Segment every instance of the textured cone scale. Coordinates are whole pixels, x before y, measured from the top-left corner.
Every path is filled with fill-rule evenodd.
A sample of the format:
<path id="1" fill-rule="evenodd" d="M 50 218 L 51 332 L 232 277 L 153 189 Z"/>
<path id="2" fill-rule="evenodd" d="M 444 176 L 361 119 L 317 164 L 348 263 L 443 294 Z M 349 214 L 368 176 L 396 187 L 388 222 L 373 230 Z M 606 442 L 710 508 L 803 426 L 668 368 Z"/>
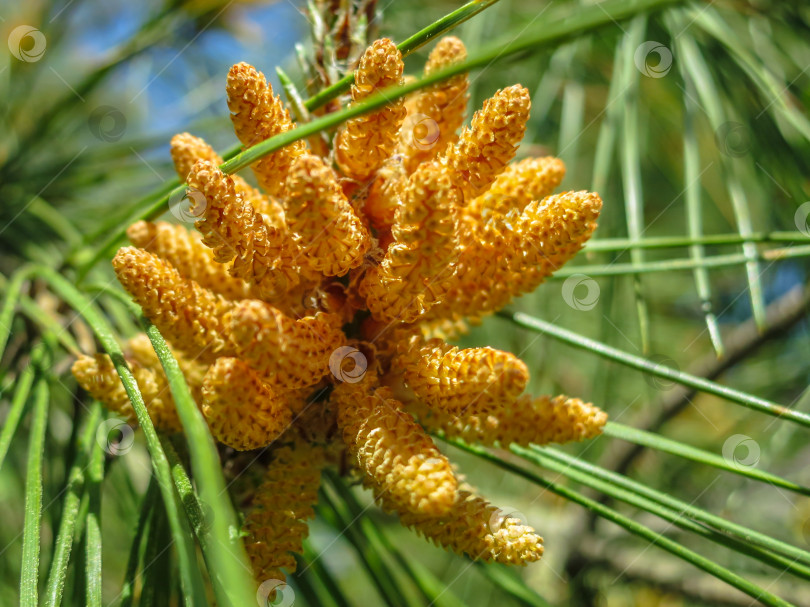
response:
<path id="1" fill-rule="evenodd" d="M 458 208 L 458 191 L 444 169 L 437 162 L 421 165 L 408 181 L 392 232 L 394 240 L 380 265 L 368 271 L 359 288 L 375 320 L 413 322 L 444 297 L 453 277 L 457 246 L 456 231 Z"/>
<path id="2" fill-rule="evenodd" d="M 484 224 L 460 231 L 459 237 L 461 248 L 457 270 L 444 305 L 432 311 L 432 316 L 439 317 L 449 315 L 474 317 L 494 312 L 509 303 L 513 297 L 533 290 L 578 252 L 594 231 L 602 203 L 599 195 L 588 192 L 567 192 L 530 203 L 520 214 L 513 212 L 507 216 L 496 216 Z"/>
<path id="3" fill-rule="evenodd" d="M 405 99 L 406 117 L 400 128 L 395 153 L 381 165 L 370 187 L 365 203 L 365 210 L 374 226 L 380 229 L 389 229 L 393 223 L 396 210 L 399 205 L 409 175 L 422 163 L 434 159 L 458 139 L 457 131 L 462 125 L 466 111 L 468 82 L 467 74 L 462 74 L 431 86 Z M 441 39 L 430 55 L 424 71 L 427 75 L 466 59 L 466 50 L 460 39 L 450 36 Z"/>
<path id="4" fill-rule="evenodd" d="M 406 117 L 399 131 L 396 151 L 378 170 L 365 202 L 365 210 L 373 224 L 379 229 L 389 229 L 392 224 L 410 174 L 422 163 L 434 159 L 458 138 L 457 131 L 462 125 L 466 111 L 467 100 L 468 78 L 466 74 L 461 74 L 415 93 L 406 100 Z M 466 48 L 458 38 L 449 36 L 440 40 L 430 55 L 424 71 L 425 76 L 466 59 Z"/>
<path id="5" fill-rule="evenodd" d="M 293 125 L 288 112 L 278 97 L 273 95 L 272 89 L 261 72 L 246 63 L 240 63 L 233 66 L 228 74 L 227 85 L 227 99 L 236 135 L 246 148 L 291 129 Z M 270 196 L 279 196 L 284 194 L 284 185 L 291 165 L 295 158 L 305 153 L 307 144 L 300 140 L 267 155 L 251 166 L 263 190 Z"/>
<path id="6" fill-rule="evenodd" d="M 199 161 L 192 169 L 188 177 L 189 185 L 203 194 L 205 208 L 197 227 L 203 235 L 203 242 L 214 249 L 215 259 L 219 262 L 233 262 L 229 272 L 234 276 L 255 285 L 264 296 L 270 298 L 290 289 L 299 283 L 299 274 L 295 259 L 299 255 L 298 248 L 286 230 L 269 225 L 259 213 L 236 193 L 232 178 L 207 161 Z"/>
<path id="7" fill-rule="evenodd" d="M 246 364 L 237 359 L 224 357 L 218 359 L 210 368 L 205 376 L 202 389 L 203 403 L 203 412 L 213 436 L 226 445 L 240 451 L 256 449 L 266 446 L 276 439 L 290 425 L 292 414 L 286 399 L 261 381 L 260 376 Z"/>
<path id="8" fill-rule="evenodd" d="M 395 148 L 399 128 L 405 116 L 405 109 L 401 100 L 397 100 L 379 110 L 349 120 L 337 135 L 335 146 L 337 163 L 343 173 L 354 180 L 363 181 L 371 177 Z M 375 42 L 366 50 L 355 73 L 355 82 L 352 88 L 352 100 L 356 103 L 388 87 L 401 84 L 404 66 L 400 52 L 391 40 L 383 39 Z"/>
<path id="9" fill-rule="evenodd" d="M 286 202 L 287 220 L 300 251 L 301 262 L 328 276 L 341 276 L 361 264 L 372 243 L 370 233 L 357 217 L 338 184 L 335 174 L 320 158 L 310 155 L 302 155 L 293 164 L 287 182 L 288 196 Z"/>
<path id="10" fill-rule="evenodd" d="M 236 483 L 230 495 L 245 516 L 246 547 L 258 582 L 282 579 L 295 568 L 325 465 L 362 482 L 384 509 L 398 513 L 402 523 L 433 542 L 474 559 L 520 565 L 542 557 L 543 542 L 534 529 L 468 490 L 428 433 L 494 447 L 576 441 L 599 435 L 607 414 L 579 398 L 524 395 L 529 369 L 515 355 L 484 346 L 462 349 L 445 341 L 538 285 L 577 253 L 595 230 L 602 202 L 598 194 L 587 192 L 552 193 L 566 174 L 562 161 L 550 157 L 513 160 L 527 125 L 531 100 L 520 84 L 496 92 L 463 128 L 469 78 L 462 73 L 338 127 L 330 150 L 326 132 L 309 151 L 303 140 L 294 142 L 252 163 L 261 189 L 219 169 L 222 159 L 203 140 L 183 132 L 172 139 L 171 154 L 180 178 L 188 183 L 195 231 L 161 222 L 138 222 L 127 230 L 134 247 L 121 248 L 112 263 L 119 280 L 167 340 L 217 443 L 225 475 Z M 252 146 L 294 128 L 289 112 L 257 69 L 240 62 L 227 75 L 227 98 L 236 134 L 244 146 Z M 147 337 L 139 334 L 123 348 L 156 426 L 167 431 L 181 430 L 164 373 Z M 359 60 L 350 102 L 357 104 L 403 80 L 402 56 L 389 39 L 375 41 Z M 80 386 L 132 421 L 135 414 L 109 356 L 82 356 L 72 367 Z M 457 38 L 440 39 L 423 70 L 429 75 L 465 59 L 466 49 Z M 338 109 L 341 99 L 335 99 L 317 115 Z"/>
<path id="11" fill-rule="evenodd" d="M 462 349 L 448 344 L 439 339 L 433 339 L 425 343 L 413 338 L 401 346 L 393 366 L 402 369 L 405 382 L 420 400 L 431 408 L 450 413 L 483 413 L 498 409 L 504 404 L 513 402 L 524 390 L 530 376 L 526 364 L 512 354 L 487 347 Z"/>
<path id="12" fill-rule="evenodd" d="M 129 421 L 135 421 L 135 414 L 120 378 L 109 356 L 100 354 L 92 356 L 81 355 L 74 363 L 71 370 L 79 385 L 94 398 L 104 403 L 108 409 L 117 413 Z M 132 370 L 140 387 L 141 382 L 138 376 L 138 371 Z"/>
<path id="13" fill-rule="evenodd" d="M 470 128 L 465 127 L 456 144 L 447 150 L 445 161 L 455 176 L 456 182 L 463 192 L 465 201 L 470 201 L 485 192 L 514 157 L 517 145 L 523 137 L 529 114 L 530 102 L 528 90 L 518 84 L 497 92 L 492 98 L 485 101 L 483 108 L 474 114 Z"/>
<path id="14" fill-rule="evenodd" d="M 465 211 L 479 220 L 497 215 L 505 215 L 512 211 L 522 212 L 532 201 L 541 200 L 552 193 L 558 187 L 565 175 L 565 166 L 561 160 L 551 157 L 527 158 L 510 166 L 499 176 L 488 190 L 470 202 Z"/>
<path id="15" fill-rule="evenodd" d="M 227 340 L 227 327 L 233 303 L 218 295 L 181 276 L 169 263 L 143 250 L 131 247 L 120 248 L 112 262 L 119 281 L 141 307 L 144 313 L 177 348 L 191 357 L 204 362 L 213 360 L 227 351 L 229 344 Z"/>
<path id="16" fill-rule="evenodd" d="M 255 577 L 259 582 L 272 579 L 287 580 L 280 567 L 291 573 L 296 570 L 296 563 L 292 553 L 302 554 L 303 550 L 303 540 L 309 535 L 306 520 L 315 517 L 313 507 L 317 501 L 317 493 L 321 478 L 321 470 L 324 464 L 324 450 L 299 441 L 291 447 L 283 447 L 274 451 L 272 464 L 268 469 L 263 482 L 254 495 L 252 510 L 245 519 L 246 549 L 252 563 Z"/>
<path id="17" fill-rule="evenodd" d="M 234 301 L 261 297 L 262 292 L 257 286 L 230 275 L 231 264 L 216 262 L 213 249 L 204 244 L 199 231 L 191 231 L 182 225 L 163 222 L 152 222 L 138 221 L 128 228 L 127 235 L 132 244 L 159 257 L 170 264 L 185 278 L 189 278 L 201 286 Z M 302 314 L 302 301 L 313 286 L 311 282 L 299 285 L 287 292 L 274 295 L 270 301 L 286 313 L 298 315 Z"/>
<path id="18" fill-rule="evenodd" d="M 458 484 L 450 463 L 386 387 L 368 390 L 364 382 L 360 385 L 344 383 L 335 389 L 332 398 L 337 405 L 338 425 L 342 429 L 344 440 L 376 494 L 402 510 L 436 516 L 447 511 L 453 503 Z"/>
<path id="19" fill-rule="evenodd" d="M 187 133 L 181 133 L 173 137 L 171 141 L 171 153 L 176 172 L 180 180 L 185 182 L 191 170 L 198 160 L 207 161 L 214 165 L 219 166 L 223 164 L 223 159 L 202 139 Z M 237 175 L 232 176 L 236 192 L 259 212 L 265 215 L 273 226 L 283 226 L 284 218 L 283 209 L 279 203 L 262 194 Z"/>
<path id="20" fill-rule="evenodd" d="M 72 372 L 80 386 L 98 400 L 104 403 L 108 409 L 117 413 L 130 423 L 137 424 L 137 417 L 119 376 L 109 356 L 98 354 L 92 357 L 82 356 L 73 365 Z M 168 433 L 180 431 L 181 427 L 165 377 L 160 370 L 143 366 L 132 360 L 128 362 L 137 383 L 150 417 L 156 428 Z"/>
<path id="21" fill-rule="evenodd" d="M 240 279 L 233 277 L 229 272 L 230 266 L 216 261 L 213 250 L 203 243 L 201 235 L 196 231 L 190 231 L 182 225 L 163 222 L 154 222 L 139 221 L 128 227 L 127 236 L 133 245 L 154 254 L 168 262 L 184 276 L 193 280 L 203 287 L 211 290 L 231 300 L 236 300 L 259 295 L 258 289 Z"/>
<path id="22" fill-rule="evenodd" d="M 161 363 L 148 336 L 144 333 L 140 333 L 129 340 L 125 347 L 125 356 L 145 368 L 153 370 L 165 384 L 165 393 L 171 396 L 166 376 Z M 169 347 L 185 378 L 195 402 L 200 403 L 203 378 L 208 369 L 207 365 L 196 360 L 191 359 L 185 356 L 174 347 Z"/>
<path id="23" fill-rule="evenodd" d="M 419 416 L 420 422 L 433 431 L 440 431 L 450 438 L 457 438 L 490 446 L 495 445 L 507 446 L 513 443 L 525 446 L 531 444 L 564 443 L 593 438 L 600 434 L 607 420 L 607 415 L 592 404 L 562 395 L 554 397 L 548 396 L 534 397 L 525 394 L 510 404 L 490 413 L 478 415 L 465 412 L 455 415 L 430 410 L 421 403 L 411 408 Z"/>
<path id="24" fill-rule="evenodd" d="M 404 167 L 408 173 L 413 172 L 420 163 L 432 160 L 446 149 L 448 144 L 454 144 L 458 138 L 457 132 L 463 124 L 466 112 L 469 83 L 466 72 L 429 87 L 413 95 L 413 100 L 407 104 L 408 114 L 400 131 L 397 151 L 403 158 Z M 463 43 L 457 37 L 449 36 L 440 40 L 429 56 L 424 71 L 426 76 L 457 63 L 463 62 L 467 57 L 467 52 Z"/>
<path id="25" fill-rule="evenodd" d="M 543 539 L 537 535 L 532 527 L 524 524 L 517 518 L 511 517 L 485 500 L 460 489 L 449 512 L 442 517 L 432 517 L 400 510 L 384 498 L 381 500 L 386 510 L 394 510 L 399 514 L 400 522 L 439 545 L 460 554 L 465 554 L 474 560 L 507 564 L 524 564 L 541 559 L 543 552 Z"/>
<path id="26" fill-rule="evenodd" d="M 393 156 L 385 161 L 376 174 L 375 178 L 369 187 L 369 191 L 364 204 L 364 211 L 373 226 L 378 230 L 384 232 L 389 230 L 394 222 L 397 210 L 400 205 L 408 180 L 408 175 L 401 156 Z"/>
<path id="27" fill-rule="evenodd" d="M 602 208 L 602 201 L 598 194 L 584 191 L 553 195 L 528 205 L 522 214 L 519 229 L 525 235 L 522 245 L 523 258 L 510 268 L 518 280 L 519 293 L 524 293 L 535 289 L 546 278 L 561 267 L 578 252 L 596 229 L 596 221 Z"/>
<path id="28" fill-rule="evenodd" d="M 336 325 L 336 320 L 333 315 L 319 313 L 315 316 L 294 320 L 272 306 L 256 300 L 245 300 L 233 310 L 231 339 L 238 356 L 258 371 L 267 382 L 278 388 L 293 389 L 314 385 L 329 372 L 329 358 L 333 351 L 345 342 L 345 336 Z"/>

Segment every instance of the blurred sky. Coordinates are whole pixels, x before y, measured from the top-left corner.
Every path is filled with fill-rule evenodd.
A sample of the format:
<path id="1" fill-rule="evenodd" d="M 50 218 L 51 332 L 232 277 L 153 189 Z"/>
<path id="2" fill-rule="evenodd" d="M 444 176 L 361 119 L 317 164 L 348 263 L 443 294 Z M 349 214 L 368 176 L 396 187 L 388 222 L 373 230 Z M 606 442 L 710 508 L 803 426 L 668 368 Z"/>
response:
<path id="1" fill-rule="evenodd" d="M 289 66 L 295 76 L 294 44 L 307 37 L 308 24 L 297 2 L 285 0 L 274 2 L 232 2 L 195 22 L 178 20 L 171 32 L 127 64 L 118 68 L 87 101 L 89 106 L 110 105 L 122 111 L 127 119 L 126 139 L 183 130 L 200 119 L 227 115 L 224 90 L 227 71 L 236 62 L 247 61 L 263 71 L 274 86 L 278 84 L 274 67 L 278 65 Z M 44 18 L 36 0 L 30 8 L 7 1 L 0 2 L 0 17 L 5 30 L 22 23 L 47 31 L 51 28 L 48 51 L 36 66 L 42 87 L 50 94 L 67 93 L 69 87 L 75 87 L 82 77 L 127 43 L 161 3 L 92 0 L 55 3 Z"/>
<path id="2" fill-rule="evenodd" d="M 273 84 L 278 83 L 273 66 L 293 61 L 293 45 L 306 35 L 307 22 L 295 3 L 288 1 L 266 3 L 232 4 L 220 14 L 200 20 L 198 33 L 187 27 L 175 40 L 169 39 L 152 48 L 123 70 L 123 77 L 115 80 L 147 102 L 150 132 L 182 128 L 188 121 L 210 112 L 225 114 L 225 77 L 230 66 L 240 61 L 247 61 L 263 71 Z M 145 7 L 140 3 L 116 1 L 107 3 L 97 2 L 84 3 L 73 15 L 71 21 L 90 35 L 80 35 L 76 50 L 79 55 L 92 59 L 131 37 L 147 16 Z"/>

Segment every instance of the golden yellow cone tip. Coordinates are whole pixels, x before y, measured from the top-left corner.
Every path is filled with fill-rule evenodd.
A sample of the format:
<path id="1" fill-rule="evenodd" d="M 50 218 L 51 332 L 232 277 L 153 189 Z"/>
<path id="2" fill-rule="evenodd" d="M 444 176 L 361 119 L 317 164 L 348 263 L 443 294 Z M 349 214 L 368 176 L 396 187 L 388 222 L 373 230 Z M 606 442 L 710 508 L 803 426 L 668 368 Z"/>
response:
<path id="1" fill-rule="evenodd" d="M 278 96 L 275 96 L 263 73 L 246 63 L 242 62 L 233 66 L 228 74 L 226 91 L 228 104 L 236 135 L 245 147 L 250 147 L 271 137 L 290 130 L 294 126 L 287 110 Z M 259 159 L 251 167 L 263 191 L 270 196 L 283 196 L 286 179 L 291 165 L 295 158 L 306 152 L 305 141 L 299 140 Z"/>
<path id="2" fill-rule="evenodd" d="M 400 130 L 397 152 L 401 156 L 405 170 L 410 174 L 421 163 L 434 159 L 447 148 L 448 144 L 454 144 L 458 138 L 457 132 L 464 122 L 468 98 L 469 81 L 467 74 L 463 73 L 425 88 L 415 94 L 407 101 L 408 114 Z M 424 70 L 426 76 L 465 60 L 468 54 L 462 41 L 453 36 L 446 36 L 439 41 L 430 54 Z"/>
<path id="3" fill-rule="evenodd" d="M 435 304 L 443 299 L 451 285 L 455 269 L 455 260 L 458 256 L 456 231 L 459 195 L 458 190 L 444 168 L 439 163 L 425 163 L 408 180 L 392 231 L 394 242 L 388 249 L 380 265 L 369 270 L 360 286 L 360 292 L 375 319 L 383 321 L 414 322 Z"/>
<path id="4" fill-rule="evenodd" d="M 382 501 L 384 508 L 398 512 L 402 524 L 422 535 L 436 544 L 460 554 L 464 554 L 475 560 L 515 565 L 523 565 L 540 559 L 544 553 L 543 540 L 532 527 L 523 523 L 520 519 L 500 510 L 482 498 L 459 489 L 451 508 L 444 516 L 434 517 L 401 510 L 383 497 Z"/>
<path id="5" fill-rule="evenodd" d="M 415 93 L 405 98 L 406 117 L 399 129 L 396 151 L 382 163 L 369 187 L 364 209 L 373 225 L 380 230 L 388 230 L 392 224 L 410 174 L 422 163 L 432 160 L 444 152 L 448 144 L 456 142 L 458 129 L 462 126 L 466 112 L 468 81 L 467 74 L 461 74 Z M 458 38 L 448 36 L 441 39 L 431 53 L 425 68 L 426 75 L 465 59 L 467 50 Z"/>
<path id="6" fill-rule="evenodd" d="M 127 421 L 132 422 L 136 419 L 132 405 L 110 357 L 103 354 L 97 354 L 93 356 L 82 355 L 73 363 L 71 371 L 80 386 L 94 398 L 102 403 L 110 410 L 124 417 Z"/>
<path id="7" fill-rule="evenodd" d="M 400 99 L 392 102 L 379 110 L 362 115 L 347 121 L 338 133 L 335 142 L 335 157 L 339 168 L 345 176 L 358 181 L 364 181 L 370 178 L 390 155 L 396 147 L 399 128 L 405 116 L 404 102 Z M 372 94 L 388 87 L 401 84 L 404 66 L 401 54 L 394 43 L 388 39 L 376 40 L 365 52 L 355 73 L 355 81 L 351 90 L 353 103 L 358 103 Z"/>
<path id="8" fill-rule="evenodd" d="M 531 202 L 541 200 L 553 193 L 565 176 L 565 165 L 560 159 L 552 157 L 531 157 L 509 165 L 488 190 L 470 202 L 465 211 L 480 221 L 494 215 L 506 215 L 512 211 L 522 212 Z"/>
<path id="9" fill-rule="evenodd" d="M 184 277 L 167 262 L 149 252 L 133 247 L 122 247 L 111 262 L 119 281 L 141 307 L 145 316 L 150 319 L 172 344 L 191 358 L 210 363 L 229 349 L 230 345 L 227 337 L 230 313 L 234 303 Z"/>
<path id="10" fill-rule="evenodd" d="M 510 268 L 515 276 L 519 280 L 517 288 L 519 293 L 524 293 L 535 289 L 547 277 L 564 265 L 579 251 L 595 230 L 602 205 L 602 200 L 598 194 L 585 191 L 576 191 L 549 196 L 542 200 L 533 202 L 524 209 L 518 229 L 524 234 L 522 247 L 523 257 Z"/>
<path id="11" fill-rule="evenodd" d="M 264 297 L 271 298 L 292 288 L 299 282 L 299 269 L 294 262 L 298 254 L 298 248 L 286 230 L 272 226 L 249 204 L 237 195 L 231 176 L 223 173 L 217 166 L 205 161 L 198 161 L 188 175 L 188 183 L 203 196 L 201 203 L 204 207 L 200 220 L 195 224 L 203 236 L 203 242 L 214 249 L 215 260 L 219 262 L 233 262 L 229 272 L 234 276 L 255 285 Z"/>
<path id="12" fill-rule="evenodd" d="M 80 386 L 109 409 L 118 414 L 131 424 L 137 424 L 137 419 L 133 407 L 110 357 L 105 354 L 96 354 L 94 357 L 82 356 L 72 365 L 72 372 Z M 129 364 L 150 417 L 156 428 L 168 433 L 178 432 L 182 429 L 168 385 L 167 381 L 160 368 L 145 367 L 133 360 L 128 360 Z"/>
<path id="13" fill-rule="evenodd" d="M 139 333 L 127 341 L 124 349 L 126 358 L 135 362 L 145 368 L 149 368 L 159 375 L 161 379 L 165 383 L 166 393 L 170 394 L 168 387 L 168 380 L 150 339 L 145 333 Z M 210 366 L 198 360 L 188 357 L 169 343 L 169 347 L 185 378 L 187 384 L 196 403 L 201 403 L 201 390 L 204 376 Z"/>
<path id="14" fill-rule="evenodd" d="M 454 175 L 458 186 L 463 190 L 465 202 L 469 202 L 486 191 L 503 171 L 516 153 L 517 146 L 523 137 L 529 116 L 530 102 L 528 90 L 519 84 L 498 91 L 492 98 L 485 101 L 483 108 L 475 113 L 470 126 L 464 128 L 456 144 L 447 148 L 444 160 Z"/>
<path id="15" fill-rule="evenodd" d="M 401 345 L 399 355 L 395 358 L 394 365 L 402 370 L 406 384 L 429 407 L 449 413 L 481 413 L 499 409 L 514 401 L 525 389 L 529 376 L 525 363 L 512 354 L 487 347 L 460 349 L 435 338 L 427 342 L 416 339 Z"/>
<path id="16" fill-rule="evenodd" d="M 519 214 L 513 212 L 506 216 L 495 215 L 485 225 L 478 225 L 472 230 L 466 229 L 459 232 L 460 255 L 454 279 L 444 303 L 432 313 L 436 316 L 473 317 L 491 313 L 507 305 L 513 297 L 532 291 L 576 254 L 593 234 L 602 203 L 601 198 L 595 193 L 582 191 L 556 194 L 531 203 Z"/>
<path id="17" fill-rule="evenodd" d="M 245 363 L 235 358 L 221 357 L 212 365 L 205 376 L 202 387 L 203 413 L 213 436 L 222 443 L 239 451 L 253 450 L 267 446 L 280 436 L 290 425 L 292 414 L 285 397 L 262 382 L 260 376 Z"/>
<path id="18" fill-rule="evenodd" d="M 288 194 L 286 200 L 287 220 L 304 262 L 314 269 L 328 276 L 344 276 L 349 270 L 360 266 L 372 243 L 370 233 L 357 216 L 338 184 L 336 174 L 319 158 L 312 155 L 302 155 L 295 160 L 287 180 Z"/>
<path id="19" fill-rule="evenodd" d="M 506 447 L 513 443 L 525 446 L 532 444 L 565 443 L 594 438 L 600 434 L 607 420 L 607 414 L 596 406 L 578 399 L 562 395 L 552 397 L 523 395 L 516 400 L 488 413 L 478 414 L 465 411 L 455 415 L 429 409 L 422 404 L 410 408 L 419 415 L 420 422 L 431 431 L 439 431 L 451 438 L 460 438 L 468 442 L 490 446 L 499 445 Z"/>
<path id="20" fill-rule="evenodd" d="M 336 387 L 332 396 L 337 405 L 338 423 L 343 432 L 343 437 L 358 466 L 378 495 L 385 495 L 386 499 L 401 509 L 435 516 L 446 512 L 453 503 L 458 484 L 449 461 L 436 447 L 432 440 L 403 408 L 387 387 L 382 387 L 369 391 L 363 386 L 344 382 Z"/>
<path id="21" fill-rule="evenodd" d="M 254 494 L 252 508 L 245 520 L 246 549 L 254 570 L 254 576 L 258 582 L 275 579 L 283 581 L 287 579 L 281 569 L 292 574 L 296 569 L 296 562 L 292 553 L 303 554 L 303 540 L 309 535 L 306 520 L 313 518 L 324 459 L 323 448 L 298 441 L 292 445 L 279 448 L 274 451 L 272 464 L 268 468 L 262 484 Z"/>
<path id="22" fill-rule="evenodd" d="M 182 133 L 174 136 L 171 141 L 171 154 L 177 175 L 182 182 L 186 182 L 189 173 L 195 163 L 199 160 L 205 160 L 217 166 L 223 165 L 223 160 L 210 145 L 200 138 L 188 133 Z M 267 216 L 272 225 L 281 226 L 284 221 L 284 214 L 281 205 L 276 201 L 264 195 L 250 185 L 239 175 L 232 175 L 236 191 L 259 212 Z"/>
<path id="23" fill-rule="evenodd" d="M 202 242 L 202 238 L 199 232 L 186 228 L 183 224 L 172 224 L 160 221 L 154 222 L 138 221 L 127 228 L 127 236 L 133 245 L 154 254 L 168 262 L 184 277 L 193 280 L 202 287 L 209 289 L 231 300 L 236 300 L 258 295 L 258 290 L 229 273 L 230 264 L 215 261 L 213 250 Z"/>

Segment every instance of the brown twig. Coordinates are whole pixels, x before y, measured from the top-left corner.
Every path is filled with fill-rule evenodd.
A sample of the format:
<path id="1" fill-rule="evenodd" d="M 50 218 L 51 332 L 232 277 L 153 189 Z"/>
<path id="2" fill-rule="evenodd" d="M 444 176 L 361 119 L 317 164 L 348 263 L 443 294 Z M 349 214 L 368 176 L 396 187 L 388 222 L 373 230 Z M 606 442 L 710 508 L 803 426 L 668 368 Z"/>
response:
<path id="1" fill-rule="evenodd" d="M 691 374 L 711 380 L 715 380 L 737 364 L 750 356 L 764 344 L 782 335 L 806 316 L 810 307 L 810 290 L 796 287 L 766 308 L 766 329 L 760 333 L 752 319 L 740 325 L 731 332 L 725 340 L 727 355 L 721 360 L 710 354 L 700 359 L 687 371 Z M 697 390 L 679 385 L 673 389 L 655 406 L 649 408 L 650 413 L 636 423 L 636 427 L 655 432 L 685 409 L 697 395 Z M 624 445 L 619 444 L 608 458 L 606 466 L 622 474 L 626 472 L 637 458 L 643 453 L 646 447 L 639 445 Z"/>

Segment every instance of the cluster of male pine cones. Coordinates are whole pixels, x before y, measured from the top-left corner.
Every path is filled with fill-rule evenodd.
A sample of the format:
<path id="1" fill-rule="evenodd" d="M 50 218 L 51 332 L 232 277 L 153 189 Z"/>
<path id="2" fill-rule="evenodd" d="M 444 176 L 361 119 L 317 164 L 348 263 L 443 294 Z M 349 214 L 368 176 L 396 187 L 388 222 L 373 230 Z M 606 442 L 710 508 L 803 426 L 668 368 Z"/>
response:
<path id="1" fill-rule="evenodd" d="M 544 546 L 533 528 L 495 508 L 464 484 L 429 435 L 433 432 L 485 445 L 538 444 L 579 440 L 599 435 L 607 415 L 577 398 L 522 395 L 529 377 L 527 366 L 513 354 L 486 347 L 459 349 L 443 340 L 466 320 L 475 321 L 507 304 L 513 296 L 529 292 L 577 252 L 594 231 L 602 200 L 591 192 L 552 193 L 565 174 L 561 160 L 533 157 L 511 164 L 524 133 L 530 106 L 528 91 L 519 84 L 496 92 L 463 130 L 469 78 L 464 73 L 345 123 L 324 155 L 323 140 L 298 141 L 260 159 L 251 167 L 262 190 L 220 170 L 221 159 L 204 141 L 185 132 L 172 138 L 171 152 L 177 172 L 193 194 L 196 232 L 178 224 L 137 222 L 127 230 L 133 246 L 120 249 L 112 262 L 118 279 L 170 343 L 228 467 L 243 451 L 265 449 L 263 479 L 233 498 L 245 513 L 246 546 L 258 579 L 285 579 L 282 569 L 292 571 L 316 503 L 322 468 L 348 460 L 384 509 L 398 514 L 402 523 L 440 545 L 476 559 L 521 565 L 541 558 Z M 227 96 L 236 135 L 248 147 L 294 127 L 289 114 L 260 71 L 241 62 L 227 76 Z M 161 366 L 145 335 L 130 339 L 125 350 L 155 426 L 166 433 L 182 431 Z M 361 57 L 351 92 L 352 104 L 403 80 L 402 56 L 390 39 L 375 41 Z M 72 371 L 82 386 L 114 411 L 134 422 L 133 410 L 108 356 L 79 358 Z M 434 48 L 425 67 L 426 75 L 466 58 L 465 46 L 455 37 L 444 37 Z"/>

